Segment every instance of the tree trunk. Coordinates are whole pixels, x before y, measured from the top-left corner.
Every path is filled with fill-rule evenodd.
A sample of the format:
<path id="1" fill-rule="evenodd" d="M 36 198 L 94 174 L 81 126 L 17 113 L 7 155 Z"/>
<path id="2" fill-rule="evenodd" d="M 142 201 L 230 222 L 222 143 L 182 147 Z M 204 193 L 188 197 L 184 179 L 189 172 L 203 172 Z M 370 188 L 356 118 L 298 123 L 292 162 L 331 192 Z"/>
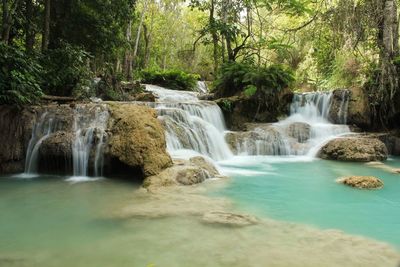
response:
<path id="1" fill-rule="evenodd" d="M 218 70 L 218 37 L 216 29 L 216 25 L 214 16 L 215 10 L 215 0 L 211 0 L 210 12 L 209 19 L 209 24 L 211 28 L 211 32 L 213 43 L 213 54 L 214 66 L 213 64 L 214 77 L 215 77 Z"/>
<path id="2" fill-rule="evenodd" d="M 33 6 L 33 0 L 27 0 L 25 1 L 26 5 L 26 19 L 25 32 L 26 36 L 25 37 L 25 46 L 26 50 L 30 52 L 33 51 L 35 40 L 35 32 L 33 28 L 34 4 Z"/>
<path id="3" fill-rule="evenodd" d="M 2 14 L 2 22 L 1 37 L 1 41 L 7 44 L 9 43 L 10 36 L 10 32 L 13 24 L 13 19 L 15 12 L 21 1 L 22 0 L 16 0 L 13 2 L 11 2 L 7 0 L 2 0 L 2 9 L 3 7 Z"/>
<path id="4" fill-rule="evenodd" d="M 132 55 L 131 42 L 132 24 L 132 18 L 131 18 L 128 25 L 126 33 L 126 40 L 128 44 L 128 47 L 125 52 L 124 67 L 123 65 L 125 76 L 128 80 L 131 80 L 132 78 Z"/>
<path id="5" fill-rule="evenodd" d="M 384 0 L 382 3 L 382 18 L 379 22 L 378 27 L 378 46 L 380 50 L 380 62 L 381 70 L 379 78 L 379 87 L 373 97 L 378 104 L 374 106 L 373 111 L 374 116 L 373 120 L 380 122 L 381 126 L 390 126 L 391 122 L 400 110 L 398 106 L 399 102 L 399 71 L 397 66 L 393 62 L 395 58 L 399 56 L 399 36 L 398 32 L 399 28 L 397 10 L 397 4 L 396 0 Z"/>
<path id="6" fill-rule="evenodd" d="M 43 29 L 42 42 L 42 52 L 46 51 L 48 48 L 49 43 L 50 27 L 50 14 L 51 4 L 51 0 L 45 0 L 45 6 L 44 13 L 45 13 Z"/>
<path id="7" fill-rule="evenodd" d="M 140 20 L 137 31 L 135 43 L 133 54 L 133 62 L 135 62 L 137 57 L 138 50 L 140 37 L 141 33 L 141 29 L 143 24 L 145 15 L 147 10 L 148 0 L 145 0 L 143 8 L 141 15 Z"/>

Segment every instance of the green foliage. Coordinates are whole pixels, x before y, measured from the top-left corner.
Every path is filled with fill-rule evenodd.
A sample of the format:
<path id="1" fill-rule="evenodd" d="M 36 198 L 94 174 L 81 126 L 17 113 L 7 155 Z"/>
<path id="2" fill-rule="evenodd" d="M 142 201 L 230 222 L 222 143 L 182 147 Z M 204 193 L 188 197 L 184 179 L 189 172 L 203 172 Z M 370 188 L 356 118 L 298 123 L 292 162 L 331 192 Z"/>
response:
<path id="1" fill-rule="evenodd" d="M 252 96 L 256 94 L 274 94 L 290 86 L 294 79 L 293 73 L 289 70 L 280 65 L 272 65 L 268 67 L 258 67 L 245 63 L 231 62 L 223 65 L 215 83 L 216 92 L 218 96 L 225 97 L 234 95 L 243 91 L 246 96 Z"/>
<path id="2" fill-rule="evenodd" d="M 359 61 L 352 54 L 343 52 L 337 55 L 333 63 L 332 72 L 331 76 L 329 78 L 327 83 L 327 87 L 331 88 L 338 87 L 350 87 L 354 85 L 359 81 L 360 71 L 361 67 Z"/>
<path id="3" fill-rule="evenodd" d="M 216 80 L 215 79 L 214 85 L 217 95 L 222 97 L 231 96 L 236 94 L 242 91 L 247 86 L 251 84 L 247 78 L 246 80 L 246 75 L 254 70 L 253 66 L 246 63 L 232 62 L 228 62 L 221 66 L 221 67 Z"/>
<path id="4" fill-rule="evenodd" d="M 250 85 L 246 87 L 243 92 L 246 97 L 252 97 L 257 91 L 257 87 L 253 85 Z"/>
<path id="5" fill-rule="evenodd" d="M 28 56 L 24 53 L 17 49 L 6 45 L 0 42 L 0 104 L 18 104 L 16 105 L 32 104 L 36 103 L 40 98 L 42 94 L 40 83 L 41 66 L 37 63 L 35 59 Z"/>
<path id="6" fill-rule="evenodd" d="M 231 101 L 227 99 L 223 99 L 222 102 L 221 108 L 225 111 L 230 112 L 233 110 L 233 105 Z"/>
<path id="7" fill-rule="evenodd" d="M 91 75 L 88 65 L 89 54 L 80 48 L 64 43 L 63 47 L 56 49 L 47 51 L 42 57 L 40 61 L 43 68 L 43 83 L 42 87 L 44 92 L 51 95 L 68 96 L 72 95 L 78 97 L 88 95 Z"/>
<path id="8" fill-rule="evenodd" d="M 200 78 L 199 75 L 186 73 L 182 71 L 178 70 L 168 70 L 164 71 L 152 70 L 145 70 L 141 72 L 141 82 L 151 84 L 162 86 L 170 89 L 177 90 L 187 90 L 192 91 L 196 88 L 197 80 Z"/>

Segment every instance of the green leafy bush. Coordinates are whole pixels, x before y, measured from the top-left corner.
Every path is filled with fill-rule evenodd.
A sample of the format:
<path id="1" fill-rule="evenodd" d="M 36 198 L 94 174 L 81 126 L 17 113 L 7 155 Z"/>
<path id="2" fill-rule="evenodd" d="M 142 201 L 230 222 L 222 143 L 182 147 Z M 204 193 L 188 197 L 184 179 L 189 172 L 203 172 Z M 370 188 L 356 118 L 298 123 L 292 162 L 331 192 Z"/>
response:
<path id="1" fill-rule="evenodd" d="M 41 67 L 34 58 L 30 57 L 18 49 L 8 46 L 0 42 L 0 104 L 15 104 L 19 105 L 28 104 L 34 104 L 40 99 L 42 92 L 40 85 L 40 79 Z"/>
<path id="2" fill-rule="evenodd" d="M 178 70 L 168 70 L 164 71 L 154 70 L 145 70 L 140 73 L 142 83 L 152 84 L 162 86 L 170 89 L 177 90 L 187 90 L 192 91 L 196 88 L 197 80 L 200 78 L 199 75 L 193 74 L 189 74 L 185 72 Z"/>
<path id="3" fill-rule="evenodd" d="M 73 46 L 65 43 L 60 49 L 49 50 L 41 57 L 40 62 L 43 67 L 43 78 L 44 76 L 42 87 L 44 92 L 48 94 L 62 96 L 77 96 L 77 97 L 89 94 L 89 90 L 91 82 L 91 75 L 89 67 L 87 63 L 90 55 L 79 47 Z"/>
<path id="4" fill-rule="evenodd" d="M 289 70 L 280 65 L 272 65 L 268 67 L 257 67 L 250 64 L 232 62 L 223 65 L 215 82 L 215 86 L 216 94 L 220 97 L 228 97 L 243 92 L 246 96 L 251 97 L 257 94 L 274 94 L 291 85 L 294 80 L 293 73 Z"/>

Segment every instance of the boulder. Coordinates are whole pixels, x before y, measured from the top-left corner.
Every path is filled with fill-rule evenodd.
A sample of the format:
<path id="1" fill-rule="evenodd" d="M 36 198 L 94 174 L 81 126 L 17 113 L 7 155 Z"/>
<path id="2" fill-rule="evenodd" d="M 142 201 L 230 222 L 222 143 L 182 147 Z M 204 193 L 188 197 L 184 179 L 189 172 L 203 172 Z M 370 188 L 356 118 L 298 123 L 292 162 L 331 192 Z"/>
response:
<path id="1" fill-rule="evenodd" d="M 297 142 L 301 143 L 305 143 L 310 139 L 311 133 L 311 127 L 309 124 L 301 122 L 296 122 L 291 124 L 287 127 L 287 131 L 286 131 L 288 136 L 293 138 L 297 140 Z"/>
<path id="2" fill-rule="evenodd" d="M 155 110 L 145 106 L 130 104 L 115 103 L 111 102 L 109 106 L 111 114 L 111 135 L 109 142 L 108 157 L 114 158 L 127 165 L 133 168 L 140 168 L 145 177 L 156 175 L 166 168 L 172 165 L 172 161 L 166 150 L 166 144 L 164 130 L 159 121 Z"/>
<path id="3" fill-rule="evenodd" d="M 383 188 L 384 185 L 382 181 L 378 178 L 370 176 L 349 176 L 347 177 L 343 177 L 338 179 L 337 182 L 346 185 L 356 188 L 363 189 L 379 189 Z"/>
<path id="4" fill-rule="evenodd" d="M 330 141 L 325 145 L 321 149 L 318 154 L 319 157 L 323 159 L 346 161 L 366 162 L 373 161 L 382 161 L 387 159 L 388 153 L 387 149 L 384 143 L 379 140 L 375 138 L 351 137 L 341 138 L 334 139 Z"/>

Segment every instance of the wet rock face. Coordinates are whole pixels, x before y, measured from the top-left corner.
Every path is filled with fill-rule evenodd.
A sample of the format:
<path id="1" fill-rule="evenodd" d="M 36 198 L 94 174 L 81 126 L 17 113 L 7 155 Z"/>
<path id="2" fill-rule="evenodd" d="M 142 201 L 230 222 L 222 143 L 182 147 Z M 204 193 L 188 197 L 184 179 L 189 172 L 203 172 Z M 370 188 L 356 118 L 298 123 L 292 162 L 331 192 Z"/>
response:
<path id="1" fill-rule="evenodd" d="M 309 124 L 300 122 L 296 122 L 289 125 L 287 129 L 287 135 L 291 137 L 296 139 L 299 143 L 305 143 L 310 139 L 311 133 L 311 127 Z"/>
<path id="2" fill-rule="evenodd" d="M 338 179 L 337 182 L 352 187 L 360 189 L 379 189 L 383 188 L 384 185 L 382 181 L 378 178 L 370 176 L 351 176 L 347 177 L 343 177 Z"/>
<path id="3" fill-rule="evenodd" d="M 45 140 L 43 142 L 41 146 L 39 151 L 41 157 L 66 157 L 64 158 L 72 157 L 72 145 L 74 141 L 75 135 L 71 132 L 60 131 L 51 135 Z"/>
<path id="4" fill-rule="evenodd" d="M 367 162 L 372 161 L 382 161 L 387 159 L 388 153 L 387 149 L 384 143 L 379 140 L 375 138 L 353 137 L 347 138 L 340 138 L 332 140 L 322 147 L 318 155 L 320 158 L 325 159 L 345 161 Z"/>
<path id="5" fill-rule="evenodd" d="M 1 138 L 0 147 L 0 174 L 23 172 L 24 168 L 25 154 L 29 141 L 36 116 L 34 110 L 28 109 L 21 110 L 16 107 L 8 106 L 0 106 L 0 140 Z"/>
<path id="6" fill-rule="evenodd" d="M 127 165 L 135 168 L 140 167 L 145 177 L 158 174 L 164 169 L 172 165 L 171 157 L 166 153 L 166 143 L 164 134 L 164 130 L 157 118 L 155 110 L 147 107 L 130 104 L 114 103 L 109 103 L 112 121 L 110 129 L 111 135 L 109 143 L 107 156 L 118 160 Z"/>

